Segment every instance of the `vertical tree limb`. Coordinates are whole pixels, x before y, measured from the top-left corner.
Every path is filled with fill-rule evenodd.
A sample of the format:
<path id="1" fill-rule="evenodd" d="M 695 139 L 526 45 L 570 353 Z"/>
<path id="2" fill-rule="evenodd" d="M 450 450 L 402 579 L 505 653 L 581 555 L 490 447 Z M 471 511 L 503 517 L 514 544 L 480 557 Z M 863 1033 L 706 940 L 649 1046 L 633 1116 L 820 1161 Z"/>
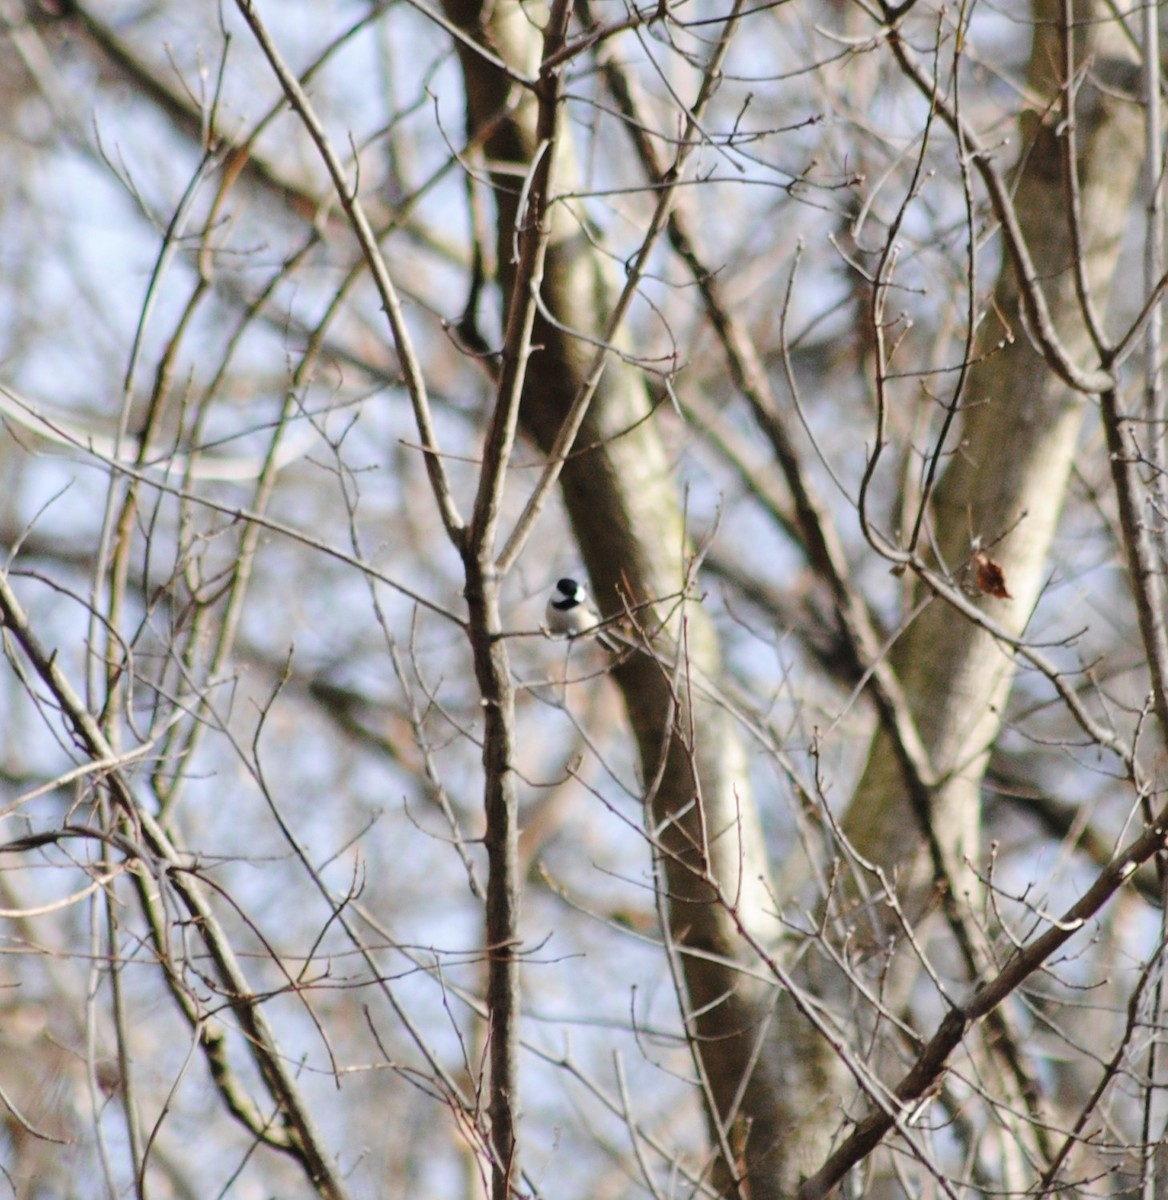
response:
<path id="1" fill-rule="evenodd" d="M 781 1037 L 772 1013 L 775 990 L 765 977 L 742 969 L 758 962 L 738 932 L 739 921 L 768 946 L 778 935 L 761 836 L 733 719 L 722 707 L 692 698 L 684 685 L 686 663 L 713 681 L 722 673 L 712 629 L 700 607 L 655 602 L 683 591 L 690 551 L 668 461 L 653 423 L 644 383 L 635 368 L 618 358 L 606 366 L 582 423 L 575 450 L 563 461 L 561 481 L 567 509 L 603 612 L 621 612 L 625 602 L 641 605 L 645 627 L 658 631 L 659 658 L 633 654 L 615 670 L 636 739 L 644 777 L 656 782 L 647 798 L 647 822 L 659 849 L 661 875 L 672 939 L 682 966 L 693 1033 L 717 1111 L 708 1114 L 716 1145 L 736 1126 L 730 1141 L 743 1149 L 737 1165 L 719 1157 L 717 1185 L 732 1193 L 746 1176 L 753 1200 L 782 1196 L 783 1139 L 792 1115 L 779 1101 Z M 617 281 L 566 205 L 554 206 L 541 297 L 543 310 L 535 325 L 520 418 L 529 435 L 548 453 L 555 445 L 573 398 L 587 386 L 596 346 L 619 292 Z M 538 149 L 535 102 L 516 93 L 513 79 L 539 72 L 540 42 L 530 8 L 507 0 L 484 7 L 476 0 L 447 0 L 446 13 L 471 38 L 458 40 L 472 131 L 496 124 L 484 146 L 494 168 L 500 274 L 504 292 L 517 302 L 510 234 L 517 221 L 516 167 L 524 171 Z M 570 145 L 559 143 L 554 173 L 561 193 L 574 191 L 576 172 Z M 668 665 L 680 656 L 682 687 L 675 687 Z M 510 73 L 498 69 L 495 58 L 510 64 Z"/>

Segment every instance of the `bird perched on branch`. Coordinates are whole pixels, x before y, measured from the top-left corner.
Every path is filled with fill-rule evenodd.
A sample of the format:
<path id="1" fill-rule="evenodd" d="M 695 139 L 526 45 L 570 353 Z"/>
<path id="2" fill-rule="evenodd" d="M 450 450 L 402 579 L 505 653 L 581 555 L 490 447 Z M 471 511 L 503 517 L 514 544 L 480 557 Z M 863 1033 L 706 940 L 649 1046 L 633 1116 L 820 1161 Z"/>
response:
<path id="1" fill-rule="evenodd" d="M 586 587 L 571 577 L 565 577 L 558 580 L 547 602 L 545 610 L 545 624 L 550 632 L 572 638 L 582 635 L 595 636 L 596 640 L 608 650 L 617 652 L 622 649 L 620 639 L 610 631 L 601 628 L 602 618 L 591 604 Z"/>
<path id="2" fill-rule="evenodd" d="M 557 580 L 544 611 L 544 623 L 548 633 L 571 637 L 594 637 L 609 653 L 626 656 L 643 652 L 643 648 L 623 631 L 613 628 L 613 619 L 601 617 L 588 598 L 588 589 L 569 575 Z"/>
<path id="3" fill-rule="evenodd" d="M 586 588 L 574 579 L 565 577 L 558 580 L 547 602 L 544 621 L 551 632 L 573 637 L 590 630 L 594 630 L 602 619 L 591 605 Z"/>

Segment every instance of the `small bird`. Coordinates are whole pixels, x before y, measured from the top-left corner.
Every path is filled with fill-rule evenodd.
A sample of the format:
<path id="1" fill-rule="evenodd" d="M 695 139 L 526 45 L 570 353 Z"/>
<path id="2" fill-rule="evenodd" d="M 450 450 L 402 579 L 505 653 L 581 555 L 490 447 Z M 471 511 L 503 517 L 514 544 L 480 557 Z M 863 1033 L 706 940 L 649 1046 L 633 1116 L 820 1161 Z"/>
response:
<path id="1" fill-rule="evenodd" d="M 558 580 L 546 606 L 545 613 L 545 622 L 551 632 L 573 637 L 596 628 L 601 619 L 590 603 L 586 588 L 574 579 L 566 577 Z"/>

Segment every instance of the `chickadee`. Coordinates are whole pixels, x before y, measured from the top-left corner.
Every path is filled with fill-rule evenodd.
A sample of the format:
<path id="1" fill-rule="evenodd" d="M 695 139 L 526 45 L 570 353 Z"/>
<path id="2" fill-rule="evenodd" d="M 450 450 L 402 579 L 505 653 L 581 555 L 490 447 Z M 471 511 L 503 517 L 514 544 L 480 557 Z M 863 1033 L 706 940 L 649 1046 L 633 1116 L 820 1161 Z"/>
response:
<path id="1" fill-rule="evenodd" d="M 546 606 L 545 613 L 545 622 L 551 632 L 573 637 L 595 628 L 602 620 L 590 604 L 586 587 L 571 578 L 566 577 L 558 580 Z"/>

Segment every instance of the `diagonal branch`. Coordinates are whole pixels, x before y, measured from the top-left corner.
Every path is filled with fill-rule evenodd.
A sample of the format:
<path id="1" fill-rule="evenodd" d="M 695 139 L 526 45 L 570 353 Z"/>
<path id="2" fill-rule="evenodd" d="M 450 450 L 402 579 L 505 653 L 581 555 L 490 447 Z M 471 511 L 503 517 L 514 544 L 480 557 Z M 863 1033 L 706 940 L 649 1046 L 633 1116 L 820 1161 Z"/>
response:
<path id="1" fill-rule="evenodd" d="M 406 324 L 400 301 L 374 234 L 353 186 L 347 180 L 344 170 L 308 97 L 295 75 L 283 60 L 251 0 L 237 0 L 237 4 L 281 85 L 290 105 L 299 117 L 321 156 L 367 263 L 391 329 L 407 391 L 410 397 L 422 445 L 426 469 L 443 524 L 453 545 L 461 549 L 465 526 L 456 506 L 443 465 L 431 415 L 424 376 Z"/>
<path id="2" fill-rule="evenodd" d="M 207 949 L 258 1069 L 279 1110 L 280 1120 L 276 1127 L 241 1106 L 241 1095 L 225 1072 L 222 1045 L 180 996 L 180 1007 L 200 1039 L 211 1073 L 234 1115 L 267 1144 L 296 1157 L 318 1192 L 329 1200 L 344 1200 L 347 1192 L 336 1165 L 298 1087 L 276 1037 L 197 878 L 154 816 L 138 804 L 122 770 L 112 770 L 104 777 L 122 817 L 153 858 L 191 917 L 190 925 Z M 62 670 L 56 651 L 47 651 L 38 640 L 5 572 L 0 572 L 0 618 L 60 707 L 83 751 L 94 761 L 107 761 L 116 757 L 112 746 Z M 151 910 L 151 876 L 149 871 L 134 876 Z M 165 972 L 170 991 L 178 997 L 182 987 L 173 972 Z M 153 931 L 165 941 L 163 926 L 156 924 Z"/>

